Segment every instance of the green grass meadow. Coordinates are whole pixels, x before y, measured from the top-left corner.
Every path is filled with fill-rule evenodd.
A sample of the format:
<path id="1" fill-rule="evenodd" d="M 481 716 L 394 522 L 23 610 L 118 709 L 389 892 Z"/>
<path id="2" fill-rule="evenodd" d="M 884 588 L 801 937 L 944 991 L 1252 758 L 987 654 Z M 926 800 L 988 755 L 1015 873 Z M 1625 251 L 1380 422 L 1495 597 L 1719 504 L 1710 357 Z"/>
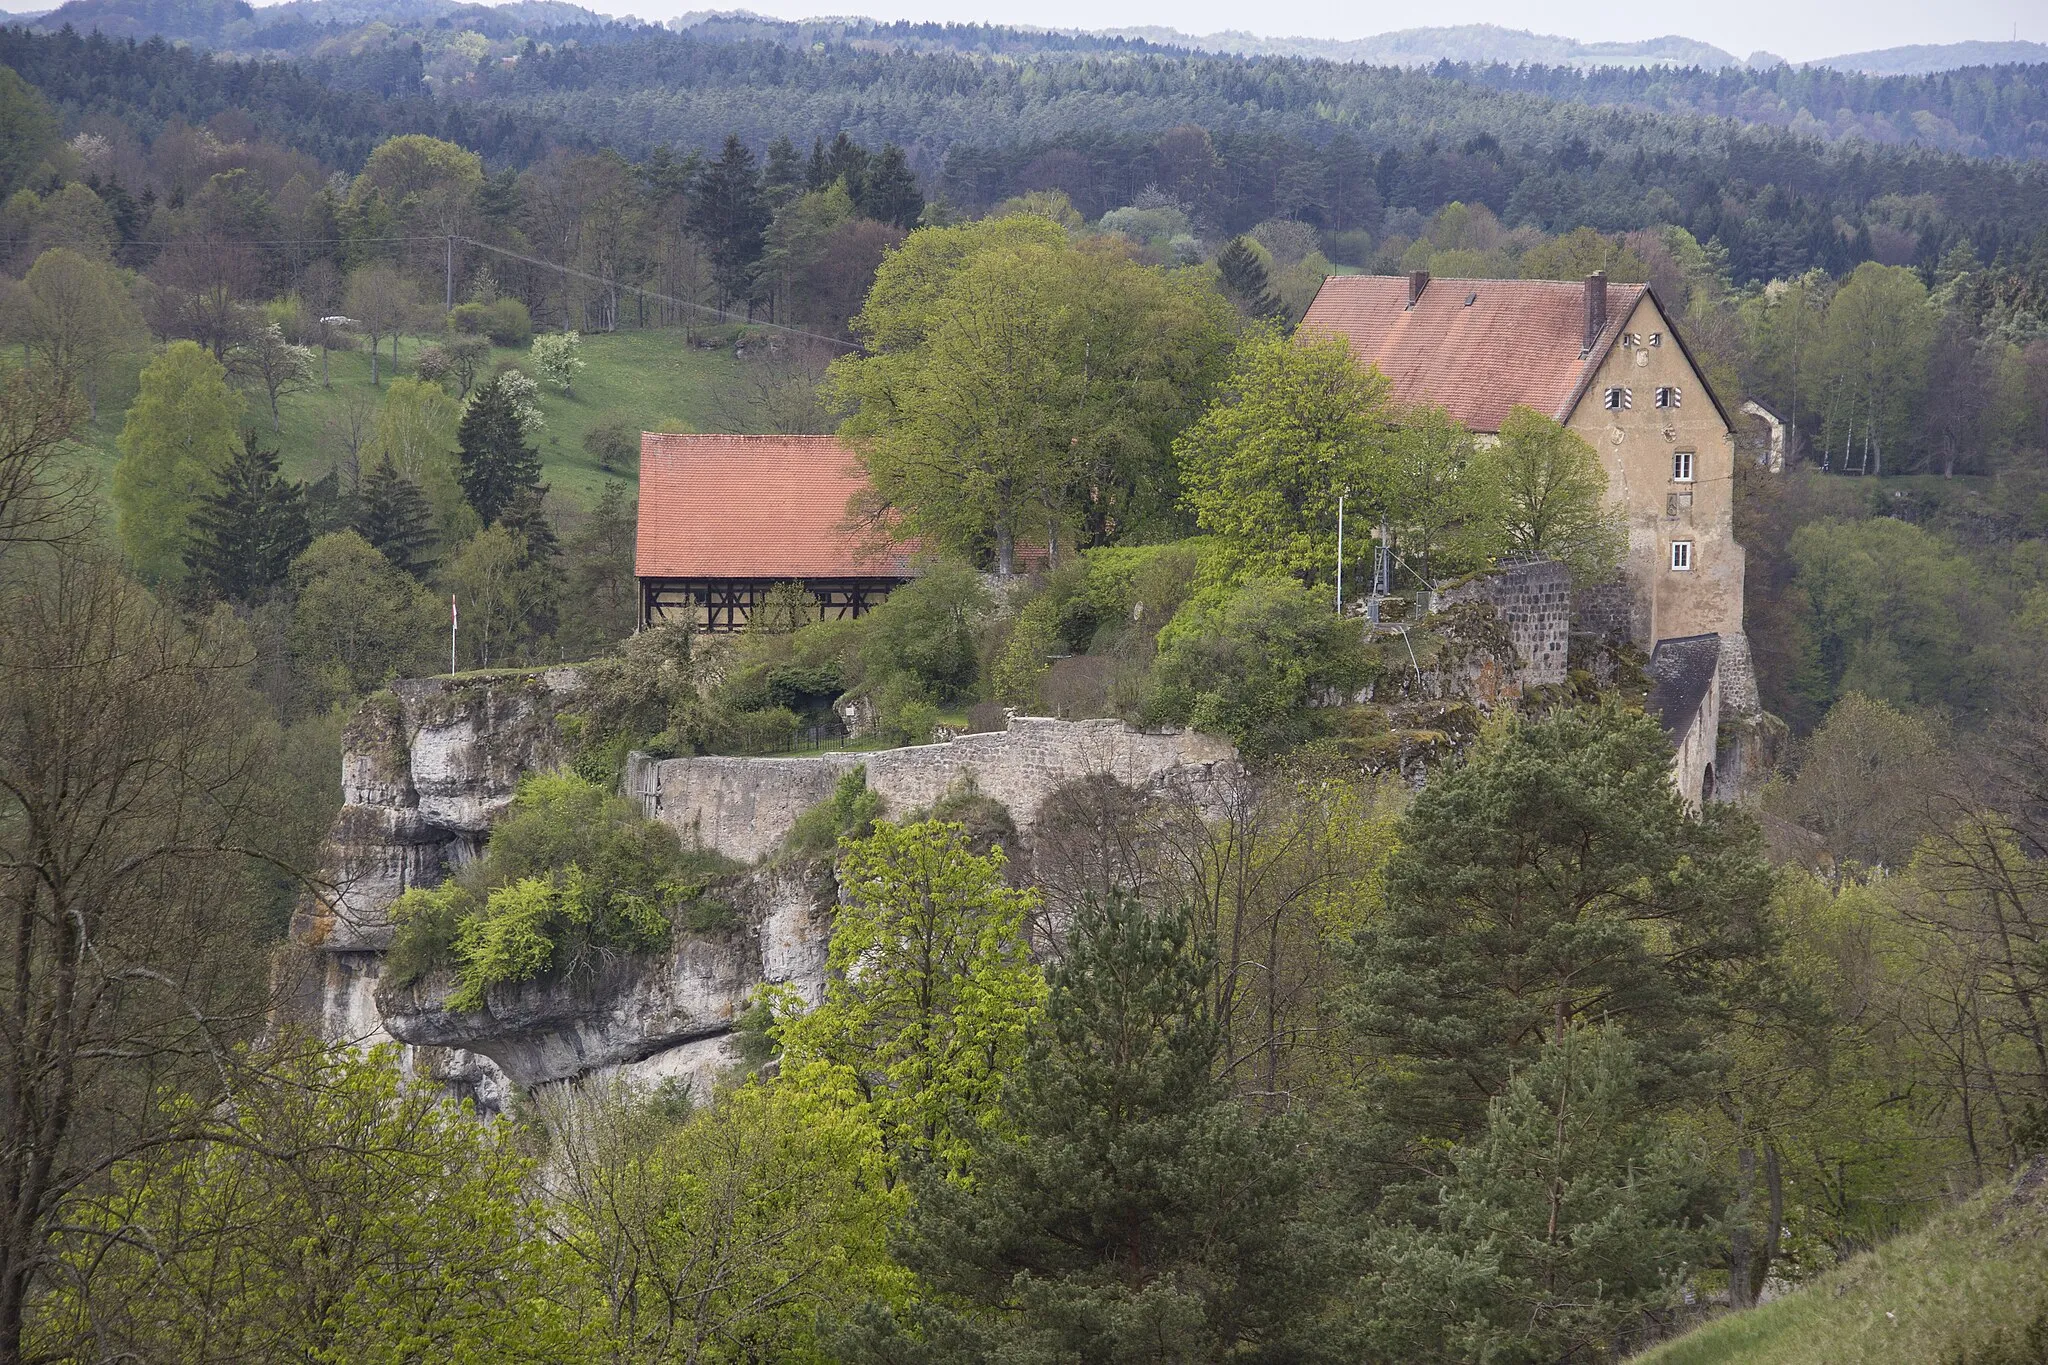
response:
<path id="1" fill-rule="evenodd" d="M 732 381 L 740 364 L 729 349 L 709 350 L 687 345 L 681 331 L 649 329 L 584 335 L 581 353 L 586 362 L 571 397 L 543 383 L 539 403 L 547 424 L 538 441 L 546 481 L 558 496 L 588 506 L 609 478 L 633 478 L 632 470 L 608 476 L 584 449 L 583 438 L 592 427 L 616 420 L 638 430 L 722 431 L 716 394 Z M 280 399 L 280 431 L 272 432 L 267 402 L 260 391 L 247 393 L 247 420 L 278 446 L 287 477 L 309 480 L 323 476 L 341 457 L 340 433 L 350 398 L 369 400 L 371 423 L 384 389 L 370 385 L 370 354 L 363 350 L 329 353 L 329 385 L 315 387 Z M 99 418 L 81 435 L 76 455 L 95 469 L 104 487 L 119 456 L 116 442 L 148 355 L 138 355 L 99 381 Z M 408 338 L 400 342 L 400 374 L 411 377 L 418 348 L 435 338 Z M 525 350 L 500 348 L 493 351 L 492 364 L 513 360 L 532 373 Z M 379 380 L 387 385 L 391 377 L 390 342 L 383 345 Z"/>

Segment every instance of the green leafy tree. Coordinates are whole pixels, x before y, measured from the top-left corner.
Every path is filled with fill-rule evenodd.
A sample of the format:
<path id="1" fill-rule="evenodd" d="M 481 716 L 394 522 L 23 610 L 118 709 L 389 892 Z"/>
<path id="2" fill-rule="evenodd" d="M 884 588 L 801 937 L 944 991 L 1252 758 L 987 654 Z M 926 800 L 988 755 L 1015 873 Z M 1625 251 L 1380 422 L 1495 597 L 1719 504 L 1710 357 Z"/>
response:
<path id="1" fill-rule="evenodd" d="M 1704 1066 L 1702 1025 L 1745 968 L 1766 952 L 1770 874 L 1755 825 L 1745 813 L 1717 804 L 1691 815 L 1670 782 L 1671 749 L 1657 724 L 1640 713 L 1606 706 L 1519 722 L 1460 767 L 1434 775 L 1401 822 L 1398 850 L 1386 869 L 1386 911 L 1357 935 L 1354 1022 L 1387 1060 L 1382 1083 L 1388 1111 L 1417 1135 L 1463 1137 L 1478 1131 L 1487 1103 L 1546 1040 L 1561 1037 L 1575 1021 L 1609 1019 L 1626 1024 L 1644 1050 L 1644 1066 L 1665 1093 Z"/>
<path id="2" fill-rule="evenodd" d="M 446 578 L 460 599 L 463 637 L 468 658 L 478 668 L 506 662 L 537 646 L 553 630 L 559 601 L 561 571 L 546 548 L 538 549 L 528 535 L 505 519 L 475 535 L 455 551 L 447 565 Z"/>
<path id="3" fill-rule="evenodd" d="M 113 472 L 112 497 L 119 514 L 120 536 L 129 561 L 138 574 L 151 581 L 174 581 L 181 572 L 193 515 L 240 448 L 239 431 L 244 405 L 219 362 L 195 341 L 175 341 L 142 371 L 138 396 L 129 409 L 118 443 L 122 455 Z"/>
<path id="4" fill-rule="evenodd" d="M 1240 312 L 1246 317 L 1258 320 L 1272 319 L 1281 312 L 1281 304 L 1271 291 L 1268 271 L 1257 247 L 1247 238 L 1240 236 L 1232 240 L 1217 256 L 1216 265 L 1223 290 Z"/>
<path id="5" fill-rule="evenodd" d="M 1901 462 L 1917 416 L 1940 319 L 1916 270 L 1864 261 L 1837 290 L 1827 309 L 1819 360 L 1823 421 L 1821 444 L 1837 469 L 1859 468 L 1882 475 L 1887 454 Z"/>
<path id="6" fill-rule="evenodd" d="M 1607 498 L 1607 481 L 1597 453 L 1585 441 L 1553 419 L 1518 405 L 1501 424 L 1498 443 L 1485 452 L 1485 465 L 1494 486 L 1493 503 L 1500 518 L 1499 533 L 1501 552 L 1523 557 L 1559 560 L 1570 567 L 1577 583 L 1597 582 L 1616 571 L 1626 544 L 1626 530 Z"/>
<path id="7" fill-rule="evenodd" d="M 456 431 L 459 450 L 459 483 L 464 496 L 486 526 L 497 520 L 520 493 L 539 488 L 540 460 L 537 450 L 528 443 L 513 395 L 499 378 L 477 387 Z"/>
<path id="8" fill-rule="evenodd" d="M 434 670 L 446 643 L 446 605 L 352 530 L 323 535 L 293 562 L 290 578 L 296 602 L 287 641 L 295 667 L 320 703 L 349 700 L 380 687 L 394 677 Z"/>
<path id="9" fill-rule="evenodd" d="M 918 231 L 885 260 L 854 327 L 867 352 L 836 361 L 828 382 L 851 413 L 840 429 L 860 454 L 878 501 L 930 544 L 1010 574 L 1019 542 L 1043 544 L 1055 560 L 1073 545 L 1099 543 L 1135 528 L 1173 526 L 1172 438 L 1196 413 L 1220 365 L 1227 339 L 1222 301 L 1188 278 L 1147 269 L 1108 249 L 1074 247 L 1059 226 L 1032 215 Z"/>
<path id="10" fill-rule="evenodd" d="M 60 133 L 60 125 L 35 87 L 10 68 L 0 68 L 0 137 L 0 199 L 25 187 L 33 173 L 52 149 Z"/>
<path id="11" fill-rule="evenodd" d="M 427 1087 L 403 1082 L 393 1047 L 362 1055 L 343 1049 L 278 1058 L 274 1076 L 240 1088 L 217 1122 L 214 1140 L 144 1152 L 117 1165 L 60 1242 L 65 1288 L 39 1302 L 38 1345 L 82 1342 L 135 1359 L 464 1360 L 586 1360 L 574 1268 L 530 1221 L 523 1190 L 532 1172 L 508 1123 L 484 1121 Z"/>
<path id="12" fill-rule="evenodd" d="M 1160 631 L 1147 714 L 1160 721 L 1189 725 L 1231 739 L 1248 758 L 1269 757 L 1322 734 L 1326 715 L 1315 703 L 1323 693 L 1352 691 L 1364 681 L 1363 644 L 1357 625 L 1333 614 L 1329 603 L 1292 580 L 1256 579 L 1238 588 L 1210 590 L 1189 603 Z"/>
<path id="13" fill-rule="evenodd" d="M 892 1161 L 958 1171 L 969 1156 L 974 1131 L 993 1122 L 1000 1087 L 1022 1057 L 1026 1025 L 1042 1004 L 1045 982 L 1031 959 L 1023 930 L 1037 897 L 1004 883 L 1002 851 L 973 855 L 960 825 L 929 821 L 903 826 L 880 824 L 866 838 L 843 841 L 839 873 L 842 901 L 833 926 L 825 1000 L 809 1011 L 787 998 L 776 1008 L 785 1074 L 802 1086 L 848 1086 L 872 1109 Z"/>
<path id="14" fill-rule="evenodd" d="M 232 601 L 250 603 L 285 583 L 292 563 L 313 539 L 304 485 L 286 482 L 280 475 L 277 450 L 263 448 L 253 428 L 244 433 L 242 448 L 221 474 L 218 488 L 203 495 L 192 517 L 192 539 L 185 552 L 186 583 Z"/>
<path id="15" fill-rule="evenodd" d="M 92 398 L 95 378 L 112 358 L 138 345 L 143 336 L 142 318 L 119 275 L 111 266 L 60 246 L 38 256 L 22 282 L 23 317 L 16 321 L 29 354 L 62 385 L 72 387 Z"/>
<path id="16" fill-rule="evenodd" d="M 273 421 L 273 432 L 281 431 L 279 401 L 282 396 L 307 390 L 313 383 L 313 354 L 310 348 L 289 342 L 276 322 L 252 328 L 245 340 L 229 352 L 227 363 L 231 371 L 251 381 L 264 392 Z"/>
<path id="17" fill-rule="evenodd" d="M 1543 1048 L 1490 1105 L 1484 1130 L 1450 1154 L 1448 1175 L 1433 1184 L 1421 1228 L 1384 1231 L 1374 1239 L 1371 1260 L 1387 1269 L 1367 1282 L 1375 1311 L 1366 1334 L 1374 1358 L 1426 1362 L 1500 1361 L 1535 1362 L 1595 1359 L 1648 1312 L 1678 1308 L 1688 1277 L 1714 1255 L 1721 1198 L 1700 1143 L 1647 1113 L 1635 1048 L 1620 1027 L 1575 1025 Z"/>
<path id="18" fill-rule="evenodd" d="M 393 566 L 418 578 L 429 564 L 436 538 L 432 506 L 418 484 L 400 472 L 387 451 L 363 479 L 351 528 L 389 560 Z"/>
<path id="19" fill-rule="evenodd" d="M 1388 475 L 1393 418 L 1385 379 L 1357 365 L 1344 339 L 1291 339 L 1270 326 L 1241 338 L 1231 373 L 1214 404 L 1176 442 L 1186 505 L 1203 528 L 1219 536 L 1253 576 L 1292 576 L 1308 583 L 1331 583 L 1335 570 L 1339 496 L 1347 494 L 1350 508 L 1371 507 Z"/>
<path id="20" fill-rule="evenodd" d="M 1832 518 L 1806 523 L 1793 532 L 1787 549 L 1795 571 L 1795 591 L 1804 597 L 1806 634 L 1810 652 L 1796 686 L 1822 706 L 1851 691 L 1898 705 L 1946 703 L 1970 710 L 1982 704 L 1993 679 L 1973 624 L 1982 588 L 1977 568 L 1935 533 L 1894 518 L 1880 517 L 1850 522 Z"/>
<path id="21" fill-rule="evenodd" d="M 823 1365 L 820 1319 L 847 1314 L 870 1296 L 897 1298 L 905 1277 L 888 1256 L 888 1240 L 906 1200 L 903 1186 L 892 1187 L 877 1131 L 866 1109 L 843 1096 L 790 1084 L 754 1082 L 729 1088 L 677 1120 L 664 1114 L 658 1099 L 584 1088 L 594 1098 L 546 1097 L 538 1104 L 556 1155 L 551 1216 L 564 1247 L 584 1263 L 609 1312 L 608 1360 L 630 1362 L 771 1360 Z"/>
<path id="22" fill-rule="evenodd" d="M 971 1184 L 923 1177 L 901 1248 L 929 1290 L 903 1318 L 871 1308 L 847 1335 L 855 1360 L 1311 1360 L 1323 1358 L 1316 1312 L 1334 1264 L 1306 1216 L 1306 1174 L 1291 1124 L 1249 1116 L 1217 1074 L 1223 1039 L 1209 1007 L 1217 963 L 1209 946 L 1195 939 L 1188 916 L 1120 899 L 1078 909 L 1040 1021 L 1002 1102 L 1003 1122 L 974 1136 Z"/>
<path id="23" fill-rule="evenodd" d="M 1380 486 L 1380 509 L 1388 519 L 1395 550 L 1407 572 L 1425 585 L 1484 565 L 1498 551 L 1500 520 L 1497 488 L 1469 432 L 1441 408 L 1430 406 L 1405 412 L 1392 441 L 1386 475 Z M 1347 597 L 1363 589 L 1370 579 L 1361 555 L 1357 568 L 1347 568 Z"/>

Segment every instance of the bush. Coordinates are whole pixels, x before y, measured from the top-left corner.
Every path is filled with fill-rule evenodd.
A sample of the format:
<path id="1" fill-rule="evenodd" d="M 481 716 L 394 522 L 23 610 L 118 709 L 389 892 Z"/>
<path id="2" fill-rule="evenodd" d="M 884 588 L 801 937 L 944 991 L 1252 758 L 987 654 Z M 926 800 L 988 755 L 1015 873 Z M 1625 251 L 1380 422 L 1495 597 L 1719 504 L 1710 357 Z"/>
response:
<path id="1" fill-rule="evenodd" d="M 574 375 L 588 365 L 580 354 L 581 339 L 578 332 L 572 331 L 549 334 L 533 338 L 530 355 L 536 370 L 549 382 L 561 388 L 566 394 L 573 396 Z"/>
<path id="2" fill-rule="evenodd" d="M 420 347 L 415 356 L 415 371 L 419 378 L 439 384 L 451 375 L 452 364 L 448 350 L 438 343 L 429 343 Z"/>
<path id="3" fill-rule="evenodd" d="M 640 438 L 637 430 L 620 421 L 611 421 L 594 426 L 585 435 L 582 445 L 598 466 L 608 472 L 624 472 L 630 469 L 639 456 Z"/>
<path id="4" fill-rule="evenodd" d="M 865 682 L 872 691 L 893 675 L 908 675 L 941 702 L 964 695 L 975 685 L 978 669 L 976 630 L 992 605 L 976 574 L 969 568 L 949 563 L 930 566 L 922 576 L 896 590 L 867 616 L 860 654 Z"/>
<path id="5" fill-rule="evenodd" d="M 1160 633 L 1148 714 L 1155 721 L 1184 724 L 1230 738 L 1247 757 L 1266 757 L 1317 737 L 1327 728 L 1328 716 L 1315 705 L 1327 694 L 1359 687 L 1367 670 L 1359 625 L 1336 616 L 1321 596 L 1290 580 L 1254 580 L 1239 588 L 1210 590 L 1188 603 Z"/>
<path id="6" fill-rule="evenodd" d="M 510 348 L 525 347 L 532 338 L 532 325 L 529 311 L 523 303 L 511 298 L 501 298 L 492 303 L 466 303 L 458 306 L 450 313 L 450 322 L 455 331 L 471 335 L 487 335 L 496 346 Z"/>
<path id="7" fill-rule="evenodd" d="M 832 796 L 803 812 L 793 825 L 784 843 L 789 857 L 816 859 L 833 856 L 842 838 L 866 838 L 882 815 L 882 799 L 867 788 L 864 764 L 844 774 L 838 779 Z"/>

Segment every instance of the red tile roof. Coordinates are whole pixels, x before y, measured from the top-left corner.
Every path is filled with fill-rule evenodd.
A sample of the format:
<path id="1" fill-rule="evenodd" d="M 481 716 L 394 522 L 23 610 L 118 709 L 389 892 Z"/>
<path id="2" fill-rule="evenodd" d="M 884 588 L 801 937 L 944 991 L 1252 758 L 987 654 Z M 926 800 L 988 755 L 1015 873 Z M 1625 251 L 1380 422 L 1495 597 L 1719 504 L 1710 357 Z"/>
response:
<path id="1" fill-rule="evenodd" d="M 1495 433 L 1512 406 L 1524 405 L 1564 422 L 1645 290 L 1643 284 L 1606 285 L 1606 328 L 1582 359 L 1585 289 L 1584 283 L 1523 280 L 1431 279 L 1413 308 L 1408 308 L 1406 277 L 1334 276 L 1327 278 L 1299 327 L 1301 333 L 1346 336 L 1360 362 L 1375 364 L 1391 383 L 1395 401 L 1404 406 L 1437 403 L 1471 431 Z"/>
<path id="2" fill-rule="evenodd" d="M 642 440 L 635 575 L 645 578 L 715 578 L 798 579 L 907 577 L 910 544 L 876 546 L 872 534 L 851 524 L 848 503 L 868 486 L 851 452 L 833 436 L 743 436 L 646 433 Z"/>

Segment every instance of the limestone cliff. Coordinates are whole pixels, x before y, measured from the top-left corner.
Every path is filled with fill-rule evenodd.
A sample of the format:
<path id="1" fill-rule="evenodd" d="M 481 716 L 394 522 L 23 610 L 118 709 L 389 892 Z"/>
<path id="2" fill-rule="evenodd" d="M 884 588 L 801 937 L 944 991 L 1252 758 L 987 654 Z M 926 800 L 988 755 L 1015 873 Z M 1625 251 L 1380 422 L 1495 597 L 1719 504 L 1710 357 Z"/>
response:
<path id="1" fill-rule="evenodd" d="M 669 949 L 652 957 L 614 956 L 550 978 L 491 987 L 480 1011 L 451 1010 L 445 974 L 400 987 L 382 980 L 391 904 L 409 887 L 432 885 L 480 853 L 493 819 L 510 804 L 522 773 L 557 766 L 569 756 L 559 719 L 580 690 L 575 669 L 552 669 L 404 681 L 364 703 L 344 731 L 343 807 L 332 828 L 324 862 L 325 894 L 308 900 L 297 917 L 283 975 L 297 986 L 290 1013 L 328 1038 L 405 1044 L 408 1066 L 495 1110 L 520 1089 L 612 1073 L 639 1080 L 682 1079 L 701 1094 L 733 1059 L 734 1029 L 750 995 L 764 983 L 790 984 L 811 1001 L 821 998 L 836 889 L 830 867 L 768 860 L 800 812 L 829 794 L 841 774 L 860 764 L 892 815 L 930 804 L 965 776 L 1007 807 L 1027 836 L 1041 808 L 1064 785 L 1104 773 L 1138 788 L 1179 782 L 1201 799 L 1236 763 L 1229 744 L 1199 735 L 1146 733 L 1114 721 L 1014 720 L 1006 731 L 899 750 L 802 758 L 630 759 L 626 791 L 692 841 L 754 866 L 710 890 L 730 912 L 716 932 L 678 931 Z"/>

